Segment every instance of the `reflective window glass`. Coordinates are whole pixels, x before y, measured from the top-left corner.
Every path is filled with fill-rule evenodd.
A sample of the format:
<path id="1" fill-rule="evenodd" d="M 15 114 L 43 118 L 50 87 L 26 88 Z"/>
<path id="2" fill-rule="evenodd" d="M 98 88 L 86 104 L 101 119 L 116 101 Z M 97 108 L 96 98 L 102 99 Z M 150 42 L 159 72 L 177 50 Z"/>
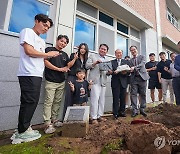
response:
<path id="1" fill-rule="evenodd" d="M 99 20 L 103 22 L 112 26 L 113 26 L 113 18 L 101 12 L 99 12 Z"/>
<path id="2" fill-rule="evenodd" d="M 44 3 L 37 0 L 13 0 L 13 4 L 11 14 L 9 26 L 8 31 L 19 33 L 23 28 L 32 28 L 34 25 L 34 16 L 40 13 L 44 14 L 49 15 L 49 11 L 50 7 L 49 5 Z M 44 34 L 40 36 L 44 39 L 46 38 L 46 34 Z"/>
<path id="3" fill-rule="evenodd" d="M 95 50 L 95 25 L 93 24 L 78 18 L 76 18 L 75 34 L 74 46 L 79 46 L 80 43 L 87 43 L 90 50 Z"/>
<path id="4" fill-rule="evenodd" d="M 130 35 L 131 35 L 139 39 L 140 39 L 140 35 L 139 31 L 138 31 L 135 29 L 131 27 L 130 30 Z"/>
<path id="5" fill-rule="evenodd" d="M 126 34 L 128 34 L 128 27 L 120 23 L 117 23 L 117 30 L 118 30 Z"/>
<path id="6" fill-rule="evenodd" d="M 107 28 L 99 25 L 98 40 L 98 45 L 106 43 L 104 44 L 106 44 L 110 47 L 109 48 L 108 54 L 113 55 L 114 55 L 114 39 L 115 41 L 114 36 L 115 38 L 114 33 L 115 35 L 114 31 Z"/>
<path id="7" fill-rule="evenodd" d="M 77 10 L 86 14 L 92 17 L 97 18 L 97 9 L 94 7 L 86 3 L 81 0 L 78 0 L 77 3 Z"/>
<path id="8" fill-rule="evenodd" d="M 117 35 L 117 49 L 119 49 L 123 50 L 123 57 L 124 57 L 128 55 L 128 39 L 120 35 Z"/>

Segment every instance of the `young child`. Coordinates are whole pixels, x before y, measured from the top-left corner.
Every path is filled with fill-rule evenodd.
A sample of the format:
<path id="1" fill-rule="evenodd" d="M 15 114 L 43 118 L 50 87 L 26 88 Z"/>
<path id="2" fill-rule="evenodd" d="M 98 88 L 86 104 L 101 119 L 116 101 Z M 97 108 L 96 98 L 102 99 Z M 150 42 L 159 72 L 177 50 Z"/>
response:
<path id="1" fill-rule="evenodd" d="M 77 79 L 74 83 L 70 82 L 72 81 L 68 82 L 70 86 L 71 90 L 73 93 L 73 105 L 76 106 L 76 105 L 85 106 L 87 104 L 88 98 L 88 90 L 92 89 L 91 88 L 92 82 L 92 80 L 88 82 L 88 81 L 84 79 L 85 77 L 85 70 L 83 69 L 77 69 L 76 74 Z"/>

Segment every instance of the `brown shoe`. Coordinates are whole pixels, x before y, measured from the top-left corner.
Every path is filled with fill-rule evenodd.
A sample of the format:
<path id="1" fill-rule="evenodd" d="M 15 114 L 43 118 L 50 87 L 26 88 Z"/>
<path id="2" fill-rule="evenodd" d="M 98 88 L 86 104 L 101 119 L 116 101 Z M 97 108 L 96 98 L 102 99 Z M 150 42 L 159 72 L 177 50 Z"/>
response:
<path id="1" fill-rule="evenodd" d="M 100 122 L 104 122 L 108 120 L 105 118 L 100 117 L 101 118 L 98 118 L 99 123 Z"/>
<path id="2" fill-rule="evenodd" d="M 95 119 L 93 119 L 92 122 L 92 124 L 98 124 L 98 121 Z"/>

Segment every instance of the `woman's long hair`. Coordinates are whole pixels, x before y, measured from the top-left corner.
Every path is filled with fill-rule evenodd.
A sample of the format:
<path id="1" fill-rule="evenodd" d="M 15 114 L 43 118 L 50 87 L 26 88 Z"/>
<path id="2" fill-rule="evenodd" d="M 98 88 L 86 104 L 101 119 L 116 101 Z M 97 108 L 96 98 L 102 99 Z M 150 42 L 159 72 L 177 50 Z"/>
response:
<path id="1" fill-rule="evenodd" d="M 77 50 L 78 54 L 78 57 L 80 57 L 80 50 L 83 45 L 85 46 L 86 53 L 84 55 L 84 59 L 83 63 L 85 64 L 88 58 L 88 54 L 89 50 L 88 45 L 85 43 L 81 43 L 78 48 L 78 52 Z"/>

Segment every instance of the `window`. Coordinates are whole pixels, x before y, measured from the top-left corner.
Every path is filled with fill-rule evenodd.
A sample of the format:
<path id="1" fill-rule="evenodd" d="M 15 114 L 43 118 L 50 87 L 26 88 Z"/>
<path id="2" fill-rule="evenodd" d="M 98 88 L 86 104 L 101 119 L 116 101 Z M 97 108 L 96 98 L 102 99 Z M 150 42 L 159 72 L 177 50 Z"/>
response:
<path id="1" fill-rule="evenodd" d="M 98 39 L 98 45 L 106 43 L 104 44 L 106 44 L 110 47 L 109 48 L 108 54 L 114 55 L 114 40 L 115 34 L 114 36 L 114 31 L 99 25 L 99 29 L 98 36 L 99 36 Z"/>
<path id="2" fill-rule="evenodd" d="M 167 9 L 167 18 L 171 23 L 172 24 L 177 28 L 178 28 L 178 19 L 177 18 L 168 7 Z"/>
<path id="3" fill-rule="evenodd" d="M 76 18 L 75 33 L 74 47 L 75 46 L 79 46 L 80 43 L 87 43 L 90 50 L 95 50 L 95 25 L 91 23 L 86 21 L 79 18 Z"/>
<path id="4" fill-rule="evenodd" d="M 140 44 L 140 42 L 132 39 L 130 39 L 130 46 L 132 46 L 132 45 L 137 47 L 137 51 L 138 50 L 140 54 L 142 54 L 146 56 L 146 51 L 141 51 Z"/>
<path id="5" fill-rule="evenodd" d="M 49 15 L 49 13 L 50 5 L 49 5 L 46 3 L 41 2 L 37 0 L 28 0 L 24 1 L 18 0 L 13 0 L 13 4 L 11 14 L 10 21 L 8 29 L 8 31 L 19 33 L 23 28 L 32 28 L 34 24 L 34 16 L 37 14 L 42 13 L 48 15 Z M 44 39 L 46 39 L 46 34 L 40 36 Z"/>
<path id="6" fill-rule="evenodd" d="M 119 30 L 120 32 L 124 32 L 122 33 L 128 34 L 128 27 L 118 22 L 117 23 L 117 30 Z"/>
<path id="7" fill-rule="evenodd" d="M 1 1 L 0 4 L 0 29 L 3 29 L 4 27 L 5 22 L 4 24 L 4 22 L 6 17 L 6 13 L 8 4 L 8 0 L 4 1 Z"/>
<path id="8" fill-rule="evenodd" d="M 130 30 L 130 35 L 131 35 L 139 39 L 140 37 L 139 31 L 138 31 L 135 29 L 131 27 Z"/>
<path id="9" fill-rule="evenodd" d="M 97 9 L 90 5 L 80 0 L 78 0 L 77 3 L 77 10 L 86 14 L 92 17 L 97 18 Z"/>
<path id="10" fill-rule="evenodd" d="M 118 34 L 117 37 L 117 49 L 119 49 L 123 50 L 123 57 L 127 56 L 128 54 L 128 39 Z"/>
<path id="11" fill-rule="evenodd" d="M 112 26 L 113 26 L 113 18 L 101 12 L 99 12 L 99 20 L 103 22 Z"/>

